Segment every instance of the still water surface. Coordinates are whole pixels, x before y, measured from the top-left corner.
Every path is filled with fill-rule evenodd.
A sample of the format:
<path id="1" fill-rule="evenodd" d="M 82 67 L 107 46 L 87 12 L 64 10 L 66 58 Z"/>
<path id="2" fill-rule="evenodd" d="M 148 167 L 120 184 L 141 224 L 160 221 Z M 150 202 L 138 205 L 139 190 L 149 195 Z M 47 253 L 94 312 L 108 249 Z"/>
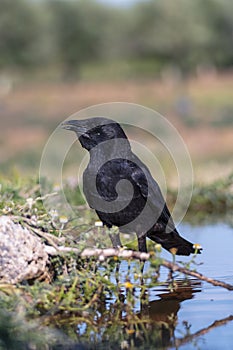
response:
<path id="1" fill-rule="evenodd" d="M 151 319 L 155 326 L 159 324 L 163 328 L 160 341 L 151 337 L 150 345 L 145 344 L 145 349 L 180 349 L 227 350 L 233 349 L 233 291 L 229 291 L 223 288 L 214 286 L 205 282 L 190 279 L 188 285 L 184 287 L 180 280 L 181 276 L 177 278 L 178 290 L 170 292 L 166 286 L 155 287 L 149 291 L 149 304 L 143 307 L 139 300 L 135 305 L 135 311 L 140 315 L 147 316 Z M 195 258 L 196 268 L 199 272 L 209 277 L 233 284 L 233 231 L 232 227 L 222 223 L 200 226 L 192 226 L 188 224 L 182 224 L 179 228 L 180 232 L 189 240 L 202 245 L 203 249 L 203 253 Z M 160 280 L 165 281 L 167 277 L 167 269 L 162 268 L 160 272 Z M 189 262 L 191 257 L 177 257 L 175 262 Z M 120 269 L 123 276 L 128 267 L 127 263 L 123 262 Z M 163 250 L 161 256 L 171 261 L 171 254 Z M 133 349 L 143 349 L 142 344 L 135 342 Z M 175 326 L 171 321 L 168 327 L 169 322 L 172 318 L 176 318 Z M 152 327 L 151 332 L 158 330 Z M 101 349 L 101 344 L 96 348 Z M 147 267 L 146 265 L 143 270 L 146 271 Z M 104 346 L 103 349 L 108 348 Z"/>
<path id="2" fill-rule="evenodd" d="M 215 287 L 205 282 L 201 283 L 201 292 L 194 292 L 192 299 L 181 301 L 178 313 L 178 323 L 175 330 L 175 336 L 181 338 L 184 322 L 188 322 L 190 326 L 190 333 L 194 334 L 202 331 L 203 334 L 201 334 L 190 341 L 179 347 L 179 349 L 221 349 L 228 350 L 233 349 L 233 316 L 233 291 L 229 291 L 219 287 Z M 209 225 L 192 227 L 188 225 L 181 225 L 180 230 L 185 233 L 185 237 L 201 244 L 203 248 L 203 253 L 196 258 L 197 262 L 204 263 L 198 267 L 198 271 L 210 277 L 221 280 L 228 283 L 233 284 L 233 228 L 221 223 L 222 224 Z M 167 253 L 163 251 L 163 257 L 168 257 Z M 187 258 L 182 258 L 183 262 Z"/>

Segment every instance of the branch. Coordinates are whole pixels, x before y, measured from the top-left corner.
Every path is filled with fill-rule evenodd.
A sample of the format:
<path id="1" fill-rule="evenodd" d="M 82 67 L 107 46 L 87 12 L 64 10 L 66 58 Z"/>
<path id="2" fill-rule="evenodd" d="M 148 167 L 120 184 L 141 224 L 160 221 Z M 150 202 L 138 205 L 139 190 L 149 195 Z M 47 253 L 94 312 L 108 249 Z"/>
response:
<path id="1" fill-rule="evenodd" d="M 233 290 L 233 285 L 228 284 L 224 282 L 207 277 L 202 274 L 197 272 L 193 270 L 190 270 L 181 266 L 177 264 L 172 263 L 164 259 L 163 259 L 161 263 L 162 266 L 166 267 L 172 271 L 174 271 L 172 272 L 178 271 L 187 275 L 189 275 L 197 278 L 198 279 L 205 281 L 212 284 L 212 285 L 219 286 L 225 288 L 229 290 Z"/>
<path id="2" fill-rule="evenodd" d="M 107 249 L 88 248 L 84 249 L 81 253 L 77 248 L 58 246 L 55 248 L 50 246 L 46 246 L 46 252 L 50 255 L 55 255 L 67 253 L 74 253 L 84 258 L 96 256 L 98 260 L 103 261 L 108 258 L 113 257 L 118 257 L 123 259 L 127 259 L 134 258 L 143 261 L 149 260 L 152 254 L 130 250 L 123 249 L 105 248 Z M 229 290 L 233 290 L 233 285 L 228 284 L 224 282 L 210 278 L 206 276 L 193 270 L 190 270 L 179 265 L 171 262 L 163 258 L 160 263 L 163 266 L 174 272 L 178 271 L 186 275 L 189 275 L 201 280 L 205 281 L 215 286 L 219 286 Z"/>
<path id="3" fill-rule="evenodd" d="M 107 258 L 114 257 L 118 256 L 117 257 L 125 259 L 135 258 L 144 261 L 149 259 L 150 258 L 150 254 L 148 253 L 144 253 L 136 251 L 120 249 L 108 248 L 105 249 L 89 248 L 84 249 L 81 253 L 79 249 L 72 247 L 58 246 L 54 247 L 46 245 L 45 248 L 46 252 L 50 255 L 56 255 L 66 253 L 73 253 L 77 254 L 81 257 L 83 258 L 97 256 L 100 261 L 104 261 Z"/>
<path id="4" fill-rule="evenodd" d="M 141 252 L 137 251 L 122 249 L 109 248 L 105 249 L 85 248 L 81 254 L 81 257 L 83 257 L 98 256 L 99 260 L 103 261 L 107 258 L 113 257 L 117 257 L 125 259 L 135 258 L 144 261 L 148 260 L 150 258 L 150 254 L 148 253 Z"/>

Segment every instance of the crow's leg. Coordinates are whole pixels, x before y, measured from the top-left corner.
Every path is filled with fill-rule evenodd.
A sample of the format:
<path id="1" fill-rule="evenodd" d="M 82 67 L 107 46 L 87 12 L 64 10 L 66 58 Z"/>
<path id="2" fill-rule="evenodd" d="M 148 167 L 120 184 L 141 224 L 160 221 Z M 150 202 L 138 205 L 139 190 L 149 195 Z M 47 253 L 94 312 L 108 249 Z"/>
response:
<path id="1" fill-rule="evenodd" d="M 138 244 L 138 250 L 141 252 L 147 252 L 146 238 L 146 234 L 137 234 Z"/>
<path id="2" fill-rule="evenodd" d="M 122 247 L 121 240 L 120 242 L 120 237 L 119 233 L 115 234 L 109 234 L 109 236 L 111 240 L 113 248 L 116 249 L 120 247 Z"/>
<path id="3" fill-rule="evenodd" d="M 123 246 L 122 245 L 120 238 L 120 235 L 118 227 L 111 227 L 113 228 L 109 229 L 109 236 L 111 240 L 113 248 L 116 249 Z"/>

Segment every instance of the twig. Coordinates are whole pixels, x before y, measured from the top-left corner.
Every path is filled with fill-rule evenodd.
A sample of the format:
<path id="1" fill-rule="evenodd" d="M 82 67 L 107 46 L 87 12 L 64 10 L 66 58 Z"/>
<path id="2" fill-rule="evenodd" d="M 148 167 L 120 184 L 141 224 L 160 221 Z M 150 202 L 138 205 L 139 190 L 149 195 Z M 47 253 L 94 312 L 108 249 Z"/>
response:
<path id="1" fill-rule="evenodd" d="M 38 197 L 34 200 L 37 201 L 41 200 L 42 201 L 50 197 L 52 197 L 58 195 L 58 192 L 54 192 L 46 194 L 44 196 Z"/>
<path id="2" fill-rule="evenodd" d="M 72 247 L 58 246 L 54 247 L 54 246 L 45 245 L 45 250 L 49 255 L 53 256 L 66 253 L 74 253 L 78 255 L 80 255 L 80 250 L 76 248 Z"/>
<path id="3" fill-rule="evenodd" d="M 53 247 L 57 250 L 58 248 L 57 244 L 53 241 L 55 241 L 57 237 L 48 233 L 43 232 L 40 230 L 33 227 L 26 223 L 25 222 L 25 226 L 26 226 L 37 235 L 43 238 Z"/>
<path id="4" fill-rule="evenodd" d="M 212 284 L 212 285 L 219 286 L 220 286 L 229 290 L 233 290 L 233 285 L 231 285 L 227 283 L 204 276 L 204 275 L 193 270 L 190 270 L 181 266 L 177 264 L 172 263 L 164 259 L 163 259 L 161 263 L 162 266 L 166 267 L 174 272 L 177 271 L 178 271 L 187 275 L 189 275 L 197 278 L 198 279 L 205 281 Z"/>

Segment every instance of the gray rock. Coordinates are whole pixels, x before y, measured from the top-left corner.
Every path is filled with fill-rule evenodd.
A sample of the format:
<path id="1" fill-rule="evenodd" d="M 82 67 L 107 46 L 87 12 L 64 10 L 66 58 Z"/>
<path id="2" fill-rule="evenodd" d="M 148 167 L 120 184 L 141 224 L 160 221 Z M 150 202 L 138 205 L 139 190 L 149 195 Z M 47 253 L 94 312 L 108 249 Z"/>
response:
<path id="1" fill-rule="evenodd" d="M 48 262 L 48 256 L 45 250 L 45 246 L 38 237 L 31 233 L 28 229 L 23 227 L 18 223 L 14 223 L 10 217 L 6 216 L 0 216 L 0 283 L 9 283 L 14 284 L 26 280 L 36 279 L 46 272 L 46 265 Z"/>

